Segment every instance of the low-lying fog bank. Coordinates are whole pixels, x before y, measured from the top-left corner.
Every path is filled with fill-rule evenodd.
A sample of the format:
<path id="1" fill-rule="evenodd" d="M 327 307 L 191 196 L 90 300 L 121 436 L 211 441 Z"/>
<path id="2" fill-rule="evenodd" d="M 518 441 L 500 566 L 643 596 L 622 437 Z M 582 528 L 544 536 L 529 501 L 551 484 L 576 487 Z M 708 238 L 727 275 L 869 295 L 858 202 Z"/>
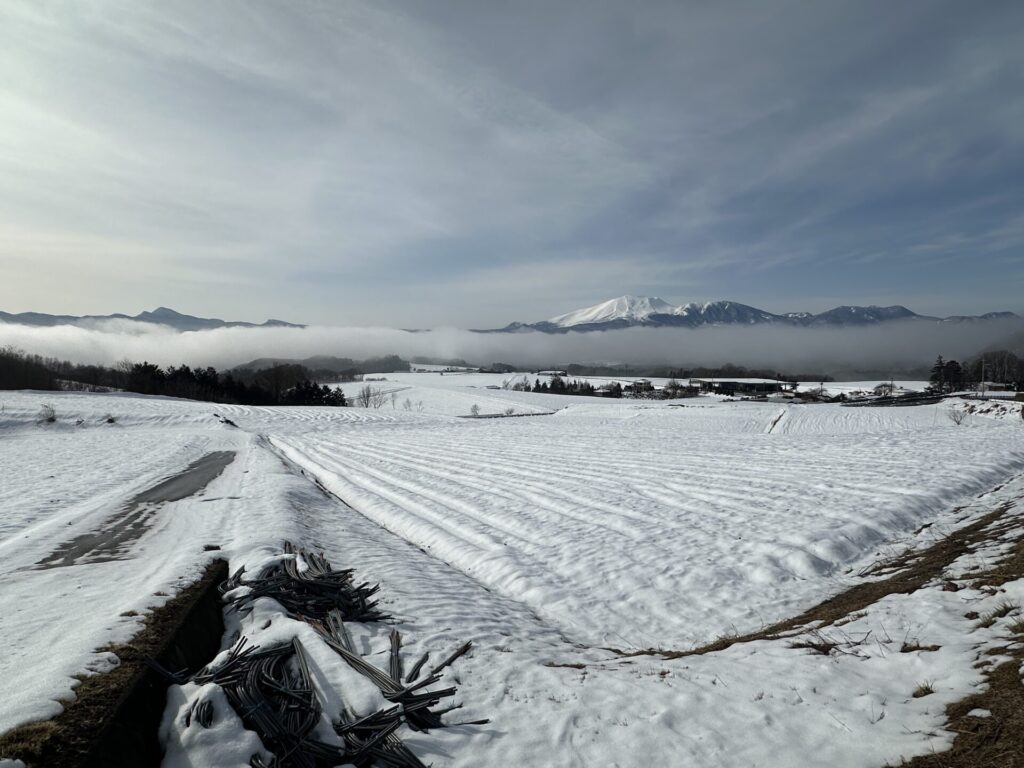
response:
<path id="1" fill-rule="evenodd" d="M 71 326 L 45 327 L 0 324 L 0 346 L 12 345 L 31 353 L 85 363 L 111 364 L 121 359 L 146 360 L 163 365 L 180 364 L 229 367 L 260 357 L 302 358 L 315 355 L 334 355 L 360 359 L 388 354 L 464 359 L 480 366 L 499 361 L 526 367 L 563 363 L 619 363 L 635 365 L 739 365 L 780 369 L 869 370 L 905 369 L 930 364 L 939 353 L 948 358 L 968 358 L 1004 340 L 1021 327 L 1019 322 L 945 324 L 916 322 L 893 322 L 866 328 L 800 328 L 769 326 L 737 327 L 709 327 L 695 330 L 672 328 L 632 328 L 613 331 L 551 335 L 537 332 L 511 333 L 484 333 L 448 328 L 417 332 L 371 327 L 234 328 L 186 332 L 146 323 L 114 321 L 87 328 Z"/>

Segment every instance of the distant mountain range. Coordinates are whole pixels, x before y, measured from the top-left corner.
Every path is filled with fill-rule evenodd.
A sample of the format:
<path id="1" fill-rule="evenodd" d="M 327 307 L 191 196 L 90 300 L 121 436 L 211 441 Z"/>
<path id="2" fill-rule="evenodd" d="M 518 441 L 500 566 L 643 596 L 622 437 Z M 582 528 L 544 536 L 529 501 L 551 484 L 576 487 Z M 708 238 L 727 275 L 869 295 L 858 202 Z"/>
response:
<path id="1" fill-rule="evenodd" d="M 192 331 L 231 327 L 285 327 L 300 328 L 304 326 L 273 319 L 257 324 L 239 321 L 227 321 L 215 318 L 204 318 L 186 315 L 165 307 L 160 307 L 152 311 L 145 311 L 137 315 L 131 316 L 123 314 L 75 316 L 69 315 L 54 315 L 31 312 L 15 314 L 0 311 L 0 322 L 34 326 L 62 326 L 66 325 L 88 327 L 104 321 L 124 320 L 168 326 L 180 331 Z"/>
<path id="2" fill-rule="evenodd" d="M 822 313 L 796 312 L 777 314 L 732 301 L 719 301 L 673 305 L 657 297 L 642 297 L 627 295 L 535 323 L 514 322 L 503 328 L 486 331 L 499 333 L 536 331 L 551 333 L 602 331 L 633 327 L 672 327 L 695 328 L 710 326 L 739 325 L 745 326 L 771 324 L 801 327 L 835 327 L 868 326 L 895 321 L 909 321 L 939 323 L 975 323 L 999 320 L 1022 320 L 1013 312 L 993 312 L 978 316 L 953 316 L 944 318 L 920 315 L 902 306 L 840 306 Z"/>
<path id="3" fill-rule="evenodd" d="M 532 332 L 557 333 L 603 331 L 634 327 L 667 327 L 698 328 L 710 326 L 747 326 L 773 324 L 794 327 L 861 327 L 896 321 L 910 321 L 926 323 L 982 323 L 1000 320 L 1024 320 L 1013 312 L 993 312 L 977 316 L 935 317 L 917 314 L 903 306 L 840 306 L 822 313 L 794 312 L 775 314 L 739 302 L 721 301 L 673 305 L 657 297 L 642 297 L 626 295 L 538 322 L 530 323 L 514 322 L 502 328 L 475 331 L 481 333 L 511 333 Z M 93 327 L 105 321 L 119 320 L 168 326 L 178 331 L 193 331 L 232 327 L 259 328 L 281 327 L 300 328 L 305 326 L 274 319 L 259 324 L 186 315 L 165 307 L 131 316 L 123 314 L 77 316 L 47 314 L 30 312 L 15 314 L 0 311 L 0 322 L 33 326 L 64 326 Z"/>

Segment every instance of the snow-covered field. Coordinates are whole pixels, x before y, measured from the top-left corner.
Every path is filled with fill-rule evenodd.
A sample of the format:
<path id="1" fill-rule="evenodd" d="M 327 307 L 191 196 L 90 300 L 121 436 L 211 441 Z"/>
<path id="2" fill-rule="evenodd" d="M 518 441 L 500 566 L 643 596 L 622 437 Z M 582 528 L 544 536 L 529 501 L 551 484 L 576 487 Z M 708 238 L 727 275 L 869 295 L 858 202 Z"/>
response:
<path id="1" fill-rule="evenodd" d="M 547 380 L 551 377 L 528 373 L 491 374 L 472 372 L 429 372 L 374 374 L 373 381 L 336 383 L 331 386 L 340 386 L 351 400 L 367 384 L 384 393 L 384 411 L 424 412 L 467 416 L 475 403 L 482 414 L 502 414 L 511 408 L 516 414 L 539 413 L 563 408 L 572 403 L 594 403 L 594 398 L 510 391 L 501 387 L 525 380 L 529 383 Z M 825 382 L 824 387 L 829 394 L 870 392 L 880 381 L 859 381 L 855 382 Z M 614 378 L 589 376 L 583 377 L 569 376 L 565 378 L 584 380 L 596 387 L 616 382 L 624 386 L 636 381 L 638 377 Z M 895 381 L 894 386 L 909 391 L 922 391 L 929 383 L 925 381 Z M 799 382 L 799 390 L 818 390 L 821 382 Z M 657 388 L 663 387 L 671 379 L 651 377 L 650 382 Z M 730 380 L 763 382 L 768 380 L 739 378 Z"/>
<path id="2" fill-rule="evenodd" d="M 362 579 L 381 583 L 385 609 L 397 617 L 411 656 L 426 650 L 441 656 L 468 639 L 476 649 L 445 675 L 458 679 L 461 720 L 492 718 L 488 726 L 452 728 L 406 739 L 421 758 L 436 765 L 878 766 L 947 745 L 942 709 L 981 681 L 973 662 L 1001 627 L 975 633 L 970 643 L 955 640 L 965 600 L 984 611 L 988 597 L 968 591 L 888 598 L 842 629 L 849 634 L 872 631 L 878 642 L 853 656 L 824 657 L 768 641 L 739 644 L 720 652 L 668 661 L 650 655 L 624 659 L 606 649 L 683 649 L 793 615 L 853 582 L 863 568 L 880 557 L 1024 492 L 1024 428 L 1017 405 L 954 425 L 946 405 L 878 409 L 692 399 L 677 404 L 536 394 L 497 389 L 511 374 L 394 373 L 373 384 L 393 393 L 379 409 L 257 408 L 121 395 L 0 392 L 0 648 L 0 731 L 57 713 L 79 673 L 106 669 L 116 661 L 96 648 L 126 639 L 140 626 L 140 614 L 196 575 L 211 556 L 202 547 L 219 544 L 234 569 L 278 554 L 283 538 L 322 548 L 338 567 L 355 567 Z M 214 451 L 234 451 L 234 461 L 198 495 L 165 504 L 117 558 L 41 570 L 34 566 L 71 538 L 100 529 L 134 495 Z M 169 765 L 210 765 L 205 746 L 174 743 Z M 899 654 L 906 634 L 943 645 L 939 652 Z M 368 626 L 364 641 L 384 651 L 389 626 Z M 227 757 L 220 750 L 216 765 L 247 765 L 249 751 Z M 937 693 L 919 700 L 910 694 L 922 680 L 932 680 Z M 466 419 L 474 404 L 482 414 L 532 414 L 521 418 Z M 37 422 L 43 402 L 56 408 L 57 423 Z M 345 384 L 350 397 L 363 385 Z"/>

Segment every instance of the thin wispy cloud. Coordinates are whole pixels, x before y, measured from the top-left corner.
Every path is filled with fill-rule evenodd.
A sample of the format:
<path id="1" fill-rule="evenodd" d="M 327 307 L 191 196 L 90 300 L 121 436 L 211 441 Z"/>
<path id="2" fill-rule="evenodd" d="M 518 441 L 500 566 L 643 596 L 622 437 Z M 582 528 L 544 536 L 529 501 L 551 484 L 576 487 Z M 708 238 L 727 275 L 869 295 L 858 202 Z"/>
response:
<path id="1" fill-rule="evenodd" d="M 623 293 L 654 293 L 675 299 L 732 298 L 776 311 L 825 309 L 831 297 L 853 304 L 932 298 L 911 308 L 934 314 L 1020 309 L 1024 157 L 1024 11 L 1018 3 L 883 2 L 738 4 L 577 2 L 547 3 L 279 2 L 81 3 L 14 0 L 0 13 L 0 307 L 8 311 L 133 312 L 163 304 L 196 314 L 348 324 L 492 326 L 534 320 Z M 987 282 L 964 276 L 982 260 L 1011 274 Z"/>

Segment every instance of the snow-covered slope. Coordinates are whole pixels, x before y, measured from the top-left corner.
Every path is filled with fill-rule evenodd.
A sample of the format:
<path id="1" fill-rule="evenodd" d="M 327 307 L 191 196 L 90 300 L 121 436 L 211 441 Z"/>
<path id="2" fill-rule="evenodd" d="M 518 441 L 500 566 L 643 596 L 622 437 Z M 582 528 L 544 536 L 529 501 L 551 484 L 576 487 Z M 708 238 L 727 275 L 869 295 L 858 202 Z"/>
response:
<path id="1" fill-rule="evenodd" d="M 841 306 L 816 315 L 811 315 L 807 323 L 815 325 L 868 325 L 891 320 L 921 319 L 934 321 L 938 319 L 919 315 L 900 305 L 884 307 L 873 306 Z"/>
<path id="2" fill-rule="evenodd" d="M 399 391 L 380 408 L 262 408 L 123 395 L 0 392 L 0 628 L 1 730 L 58 712 L 81 674 L 103 672 L 118 662 L 105 647 L 138 631 L 144 614 L 196 575 L 214 554 L 250 571 L 279 553 L 284 538 L 319 548 L 336 564 L 381 587 L 382 604 L 394 624 L 350 624 L 358 645 L 376 665 L 385 663 L 391 629 L 399 630 L 409 657 L 443 658 L 468 639 L 474 650 L 442 674 L 464 707 L 449 720 L 491 719 L 487 725 L 398 734 L 425 763 L 452 768 L 515 765 L 669 765 L 690 768 L 761 766 L 872 768 L 947 747 L 944 708 L 982 683 L 977 663 L 1002 629 L 971 626 L 963 614 L 1024 599 L 1018 585 L 992 596 L 972 588 L 890 596 L 831 634 L 860 642 L 853 651 L 824 655 L 795 647 L 796 638 L 738 644 L 721 652 L 676 659 L 619 656 L 609 649 L 688 648 L 724 634 L 739 634 L 788 616 L 861 580 L 857 572 L 880 556 L 952 529 L 968 516 L 1024 497 L 1024 457 L 1019 414 L 1003 419 L 977 413 L 958 427 L 941 406 L 879 409 L 726 402 L 710 398 L 676 403 L 548 396 L 498 389 L 502 375 L 405 374 L 377 384 Z M 234 453 L 233 462 L 201 492 L 154 508 L 144 531 L 111 557 L 40 569 L 37 564 L 70 539 L 111 528 L 133 496 L 213 451 Z M 165 766 L 248 765 L 252 739 L 224 708 L 217 710 L 218 760 L 185 728 Z M 257 644 L 287 638 L 295 629 L 277 607 L 266 604 L 251 618 L 230 617 Z M 455 418 L 473 405 L 499 412 L 506 403 L 521 413 L 560 409 L 553 415 L 487 419 Z M 38 413 L 46 402 L 56 409 L 56 423 L 39 423 Z M 936 691 L 923 699 L 910 694 L 926 679 Z M 906 639 L 938 650 L 901 653 Z M 336 673 L 319 666 L 316 685 Z M 971 552 L 969 566 L 977 568 L 985 553 Z M 1009 480 L 990 497 L 971 498 Z M 172 706 L 188 692 L 172 688 Z"/>
<path id="3" fill-rule="evenodd" d="M 626 295 L 592 306 L 561 315 L 531 326 L 541 330 L 600 330 L 638 325 L 695 327 L 712 324 L 751 324 L 778 321 L 779 316 L 737 302 L 723 301 L 692 303 L 675 306 L 658 297 L 642 297 Z"/>
<path id="4" fill-rule="evenodd" d="M 672 314 L 681 318 L 686 318 L 693 325 L 722 324 L 741 324 L 746 325 L 779 321 L 779 317 L 765 311 L 740 303 L 729 301 L 716 301 L 699 304 L 689 303 L 675 308 Z"/>
<path id="5" fill-rule="evenodd" d="M 656 314 L 673 314 L 678 308 L 657 297 L 642 297 L 626 295 L 596 305 L 551 318 L 548 323 L 561 327 L 569 327 L 593 323 L 604 323 L 619 320 L 641 322 Z"/>

